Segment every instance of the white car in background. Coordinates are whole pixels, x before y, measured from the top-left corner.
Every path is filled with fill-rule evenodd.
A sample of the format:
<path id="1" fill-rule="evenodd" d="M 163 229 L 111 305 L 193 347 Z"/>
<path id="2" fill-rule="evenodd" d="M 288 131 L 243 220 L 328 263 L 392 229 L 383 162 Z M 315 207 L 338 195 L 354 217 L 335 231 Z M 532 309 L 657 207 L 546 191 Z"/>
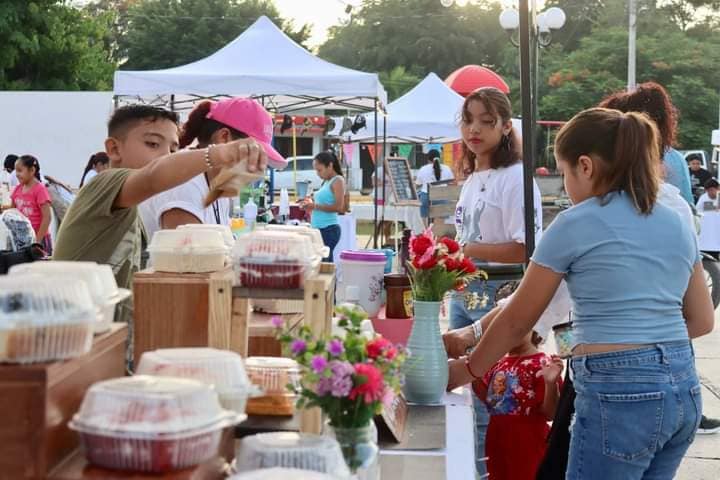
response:
<path id="1" fill-rule="evenodd" d="M 274 172 L 274 189 L 279 190 L 286 187 L 289 191 L 294 191 L 296 187 L 294 182 L 309 182 L 314 190 L 319 188 L 321 184 L 321 180 L 318 176 L 313 167 L 313 162 L 314 156 L 309 155 L 307 156 L 287 157 L 288 161 L 287 167 L 283 170 Z M 294 172 L 294 160 L 296 157 L 296 175 Z"/>

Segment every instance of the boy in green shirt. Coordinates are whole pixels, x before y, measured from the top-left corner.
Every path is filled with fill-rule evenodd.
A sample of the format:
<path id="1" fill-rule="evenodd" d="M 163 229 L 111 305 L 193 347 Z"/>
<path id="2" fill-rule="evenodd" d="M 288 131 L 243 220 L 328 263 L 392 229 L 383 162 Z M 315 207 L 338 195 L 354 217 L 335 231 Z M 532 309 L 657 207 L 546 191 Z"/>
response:
<path id="1" fill-rule="evenodd" d="M 230 167 L 242 161 L 247 162 L 247 172 L 260 174 L 267 167 L 267 156 L 261 145 L 252 138 L 243 139 L 220 145 L 211 145 L 204 149 L 176 152 L 178 145 L 178 119 L 175 113 L 160 108 L 143 105 L 133 105 L 117 109 L 110 118 L 105 148 L 113 168 L 102 173 L 82 188 L 66 214 L 59 231 L 53 258 L 57 260 L 90 261 L 112 265 L 119 288 L 131 288 L 132 274 L 139 268 L 140 260 L 141 227 L 136 208 L 139 203 L 159 193 L 179 185 L 212 168 Z"/>

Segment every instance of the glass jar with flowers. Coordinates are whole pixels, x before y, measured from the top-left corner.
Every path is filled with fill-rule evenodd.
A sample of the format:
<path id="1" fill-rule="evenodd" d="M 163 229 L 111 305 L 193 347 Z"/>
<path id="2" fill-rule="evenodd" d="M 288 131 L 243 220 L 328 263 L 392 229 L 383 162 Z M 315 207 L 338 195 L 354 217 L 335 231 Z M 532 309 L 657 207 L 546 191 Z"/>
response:
<path id="1" fill-rule="evenodd" d="M 340 318 L 339 325 L 344 331 L 344 336 L 335 336 L 327 338 L 316 338 L 306 325 L 292 332 L 281 319 L 274 319 L 278 331 L 278 337 L 286 354 L 301 364 L 302 372 L 298 403 L 299 408 L 319 407 L 328 418 L 328 423 L 339 443 L 348 466 L 353 473 L 372 468 L 376 464 L 378 451 L 374 434 L 373 417 L 381 412 L 384 405 L 390 405 L 396 395 L 400 393 L 402 378 L 402 367 L 406 357 L 404 349 L 377 335 L 370 337 L 361 331 L 361 324 L 367 315 L 355 309 L 338 307 L 336 311 Z"/>

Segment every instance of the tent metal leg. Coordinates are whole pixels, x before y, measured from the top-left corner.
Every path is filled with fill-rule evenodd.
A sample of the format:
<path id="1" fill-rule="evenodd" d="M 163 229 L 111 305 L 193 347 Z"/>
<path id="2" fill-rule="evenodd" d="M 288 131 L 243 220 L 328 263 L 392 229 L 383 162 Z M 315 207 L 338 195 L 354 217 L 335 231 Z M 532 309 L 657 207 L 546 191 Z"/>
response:
<path id="1" fill-rule="evenodd" d="M 525 245 L 526 249 L 526 262 L 529 262 L 535 247 L 535 212 L 533 184 L 536 126 L 533 104 L 537 99 L 533 94 L 533 76 L 538 74 L 533 71 L 533 63 L 531 57 L 531 52 L 537 39 L 535 31 L 536 11 L 536 0 L 519 0 L 520 24 L 520 68 L 522 111 L 522 127 L 524 186 Z M 541 204 L 536 207 L 541 209 Z"/>
<path id="2" fill-rule="evenodd" d="M 372 148 L 375 148 L 374 169 L 374 204 L 374 222 L 373 245 L 374 250 L 378 248 L 378 230 L 379 226 L 378 221 L 378 192 L 377 183 L 379 180 L 379 168 L 377 158 L 378 130 L 377 108 L 378 104 L 376 99 L 374 103 L 375 107 L 373 112 L 374 120 L 374 144 Z M 384 183 L 384 173 L 383 175 L 383 185 Z"/>

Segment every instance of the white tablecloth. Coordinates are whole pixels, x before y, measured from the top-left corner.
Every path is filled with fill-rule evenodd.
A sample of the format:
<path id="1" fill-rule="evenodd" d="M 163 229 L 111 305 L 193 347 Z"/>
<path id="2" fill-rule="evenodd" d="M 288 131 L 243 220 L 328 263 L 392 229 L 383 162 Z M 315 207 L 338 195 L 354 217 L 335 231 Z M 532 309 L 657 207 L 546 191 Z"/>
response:
<path id="1" fill-rule="evenodd" d="M 703 212 L 701 219 L 701 224 L 699 238 L 699 242 L 700 250 L 705 251 L 720 251 L 720 212 Z"/>
<path id="2" fill-rule="evenodd" d="M 385 221 L 397 221 L 402 222 L 416 234 L 421 233 L 424 229 L 424 223 L 420 213 L 419 206 L 406 206 L 386 205 L 384 206 L 378 206 L 378 221 L 383 217 L 382 209 L 385 208 L 384 217 Z M 374 221 L 374 205 L 370 203 L 353 203 L 351 207 L 356 219 L 366 221 Z"/>

